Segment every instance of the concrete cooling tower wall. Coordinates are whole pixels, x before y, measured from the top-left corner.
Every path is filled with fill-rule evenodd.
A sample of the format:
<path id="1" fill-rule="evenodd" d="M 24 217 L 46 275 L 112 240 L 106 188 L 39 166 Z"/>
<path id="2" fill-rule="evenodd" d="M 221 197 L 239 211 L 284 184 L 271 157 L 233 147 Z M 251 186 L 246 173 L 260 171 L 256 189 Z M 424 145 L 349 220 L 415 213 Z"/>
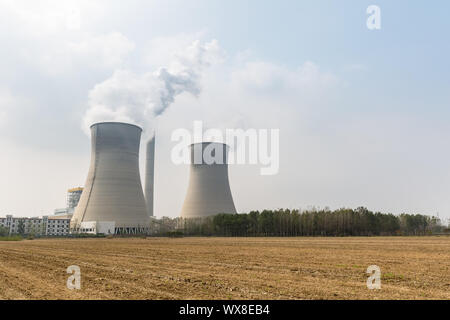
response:
<path id="1" fill-rule="evenodd" d="M 91 151 L 91 162 L 86 184 L 71 222 L 71 228 L 79 228 L 80 222 L 95 221 L 102 221 L 115 222 L 115 233 L 134 233 L 141 232 L 148 228 L 149 222 L 139 171 L 139 153 L 141 133 L 142 129 L 134 125 L 124 123 L 107 122 L 91 125 L 92 144 Z"/>
<path id="2" fill-rule="evenodd" d="M 191 154 L 191 162 L 189 183 L 186 197 L 182 208 L 181 217 L 186 218 L 191 218 L 204 217 L 221 213 L 227 213 L 231 214 L 236 213 L 229 182 L 228 175 L 228 164 L 227 157 L 229 149 L 227 145 L 220 143 L 206 143 L 191 144 L 190 148 Z"/>

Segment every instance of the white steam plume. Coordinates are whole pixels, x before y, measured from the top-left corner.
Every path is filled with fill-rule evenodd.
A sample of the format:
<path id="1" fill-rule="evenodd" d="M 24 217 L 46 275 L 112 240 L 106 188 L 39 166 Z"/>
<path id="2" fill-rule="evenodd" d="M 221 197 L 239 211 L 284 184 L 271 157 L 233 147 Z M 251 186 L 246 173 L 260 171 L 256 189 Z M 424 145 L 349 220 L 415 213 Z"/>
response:
<path id="1" fill-rule="evenodd" d="M 196 40 L 183 51 L 175 55 L 174 59 L 167 68 L 160 68 L 156 71 L 141 74 L 137 74 L 129 70 L 116 70 L 110 78 L 96 85 L 89 93 L 88 109 L 84 118 L 84 129 L 88 134 L 90 125 L 103 121 L 124 122 L 136 124 L 145 129 L 154 124 L 155 118 L 163 113 L 173 103 L 176 96 L 184 92 L 188 92 L 194 95 L 200 94 L 200 79 L 203 69 L 221 59 L 221 51 L 216 40 L 203 44 Z M 153 133 L 147 132 L 147 136 Z"/>

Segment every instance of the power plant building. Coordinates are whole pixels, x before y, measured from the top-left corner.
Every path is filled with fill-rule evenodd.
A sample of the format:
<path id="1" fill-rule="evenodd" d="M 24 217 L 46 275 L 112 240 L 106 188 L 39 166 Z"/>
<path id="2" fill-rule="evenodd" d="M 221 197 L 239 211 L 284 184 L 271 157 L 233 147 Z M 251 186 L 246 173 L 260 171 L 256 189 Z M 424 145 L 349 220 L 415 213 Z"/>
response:
<path id="1" fill-rule="evenodd" d="M 72 188 L 67 191 L 67 204 L 66 208 L 62 208 L 56 209 L 54 211 L 54 215 L 57 216 L 66 216 L 71 217 L 74 213 L 75 209 L 77 206 L 81 196 L 83 189 L 82 187 L 75 187 L 77 188 Z"/>
<path id="2" fill-rule="evenodd" d="M 115 234 L 132 234 L 146 232 L 150 222 L 148 214 L 139 172 L 139 150 L 142 129 L 135 125 L 116 122 L 104 122 L 91 125 L 91 163 L 86 182 L 79 202 L 71 221 L 71 229 L 75 232 L 80 229 L 82 222 L 115 222 Z"/>
<path id="3" fill-rule="evenodd" d="M 8 215 L 4 218 L 0 218 L 0 226 L 7 229 L 9 232 L 9 234 L 32 234 L 38 236 L 65 236 L 69 235 L 70 229 L 70 218 L 62 217 L 49 216 L 26 218 L 13 217 L 12 215 Z"/>
<path id="4" fill-rule="evenodd" d="M 69 189 L 67 195 L 67 207 L 70 209 L 75 209 L 77 206 L 81 197 L 81 196 L 83 189 L 82 187 L 77 187 L 75 188 Z"/>

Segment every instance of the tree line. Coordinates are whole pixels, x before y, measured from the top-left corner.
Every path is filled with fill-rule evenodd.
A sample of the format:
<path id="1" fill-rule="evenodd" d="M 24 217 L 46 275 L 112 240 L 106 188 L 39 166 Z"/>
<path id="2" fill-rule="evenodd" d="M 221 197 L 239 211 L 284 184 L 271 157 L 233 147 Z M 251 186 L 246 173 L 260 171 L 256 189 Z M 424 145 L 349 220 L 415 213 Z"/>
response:
<path id="1" fill-rule="evenodd" d="M 382 236 L 405 235 L 429 235 L 444 232 L 445 228 L 439 218 L 418 214 L 407 214 L 395 215 L 388 213 L 373 212 L 363 207 L 355 209 L 340 209 L 332 211 L 328 209 L 295 210 L 286 209 L 255 211 L 243 214 L 221 214 L 204 218 L 178 219 L 177 224 L 179 230 L 181 229 L 184 235 L 193 236 L 264 236 L 268 237 L 311 236 Z"/>

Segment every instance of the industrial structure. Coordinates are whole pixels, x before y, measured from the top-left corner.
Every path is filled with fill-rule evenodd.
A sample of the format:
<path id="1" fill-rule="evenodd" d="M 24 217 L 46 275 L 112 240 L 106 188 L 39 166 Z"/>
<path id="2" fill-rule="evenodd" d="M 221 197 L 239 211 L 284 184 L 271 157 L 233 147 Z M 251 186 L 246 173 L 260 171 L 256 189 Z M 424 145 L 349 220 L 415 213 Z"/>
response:
<path id="1" fill-rule="evenodd" d="M 67 191 L 67 201 L 66 208 L 62 208 L 56 209 L 54 211 L 54 215 L 57 216 L 64 216 L 71 217 L 74 213 L 75 209 L 77 206 L 79 202 L 83 189 L 82 187 L 75 187 L 77 188 L 72 188 Z"/>
<path id="2" fill-rule="evenodd" d="M 236 211 L 231 192 L 228 175 L 228 151 L 229 147 L 225 144 L 209 142 L 190 144 L 191 158 L 190 175 L 188 189 L 181 213 L 181 218 L 193 218 L 204 217 L 222 213 L 234 214 Z"/>
<path id="3" fill-rule="evenodd" d="M 72 188 L 67 191 L 67 207 L 71 209 L 75 209 L 77 206 L 79 202 L 83 189 L 82 187 L 75 187 L 77 188 Z"/>
<path id="4" fill-rule="evenodd" d="M 139 172 L 139 155 L 140 141 L 142 129 L 135 125 L 116 122 L 103 122 L 91 125 L 91 163 L 86 183 L 79 202 L 71 221 L 71 228 L 74 233 L 81 229 L 81 222 L 115 222 L 115 234 L 133 234 L 146 232 L 150 221 L 148 214 Z"/>
<path id="5" fill-rule="evenodd" d="M 154 233 L 156 229 L 163 230 L 162 225 L 154 217 L 154 194 L 155 136 L 146 143 L 145 190 L 142 186 L 139 169 L 139 153 L 142 128 L 132 124 L 116 122 L 102 122 L 91 125 L 91 163 L 84 188 L 80 187 L 68 189 L 67 208 L 55 210 L 55 216 L 36 218 L 14 218 L 10 216 L 0 219 L 0 225 L 8 229 L 11 234 L 18 233 L 57 236 L 69 235 L 69 233 L 137 234 L 144 233 Z M 207 142 L 190 145 L 191 160 L 189 184 L 180 218 L 200 218 L 222 213 L 232 214 L 236 213 L 228 177 L 228 145 L 220 143 Z M 183 219 L 176 222 L 183 225 Z"/>
<path id="6" fill-rule="evenodd" d="M 108 222 L 102 221 L 104 222 L 94 221 L 89 221 L 87 222 L 83 222 L 81 223 L 79 233 L 96 235 L 99 234 L 109 235 L 115 233 L 115 222 Z"/>
<path id="7" fill-rule="evenodd" d="M 153 136 L 148 142 L 146 146 L 146 160 L 145 183 L 145 188 L 144 192 L 146 201 L 148 216 L 153 218 L 154 214 L 153 210 L 154 206 L 154 173 L 155 151 L 155 136 Z"/>

